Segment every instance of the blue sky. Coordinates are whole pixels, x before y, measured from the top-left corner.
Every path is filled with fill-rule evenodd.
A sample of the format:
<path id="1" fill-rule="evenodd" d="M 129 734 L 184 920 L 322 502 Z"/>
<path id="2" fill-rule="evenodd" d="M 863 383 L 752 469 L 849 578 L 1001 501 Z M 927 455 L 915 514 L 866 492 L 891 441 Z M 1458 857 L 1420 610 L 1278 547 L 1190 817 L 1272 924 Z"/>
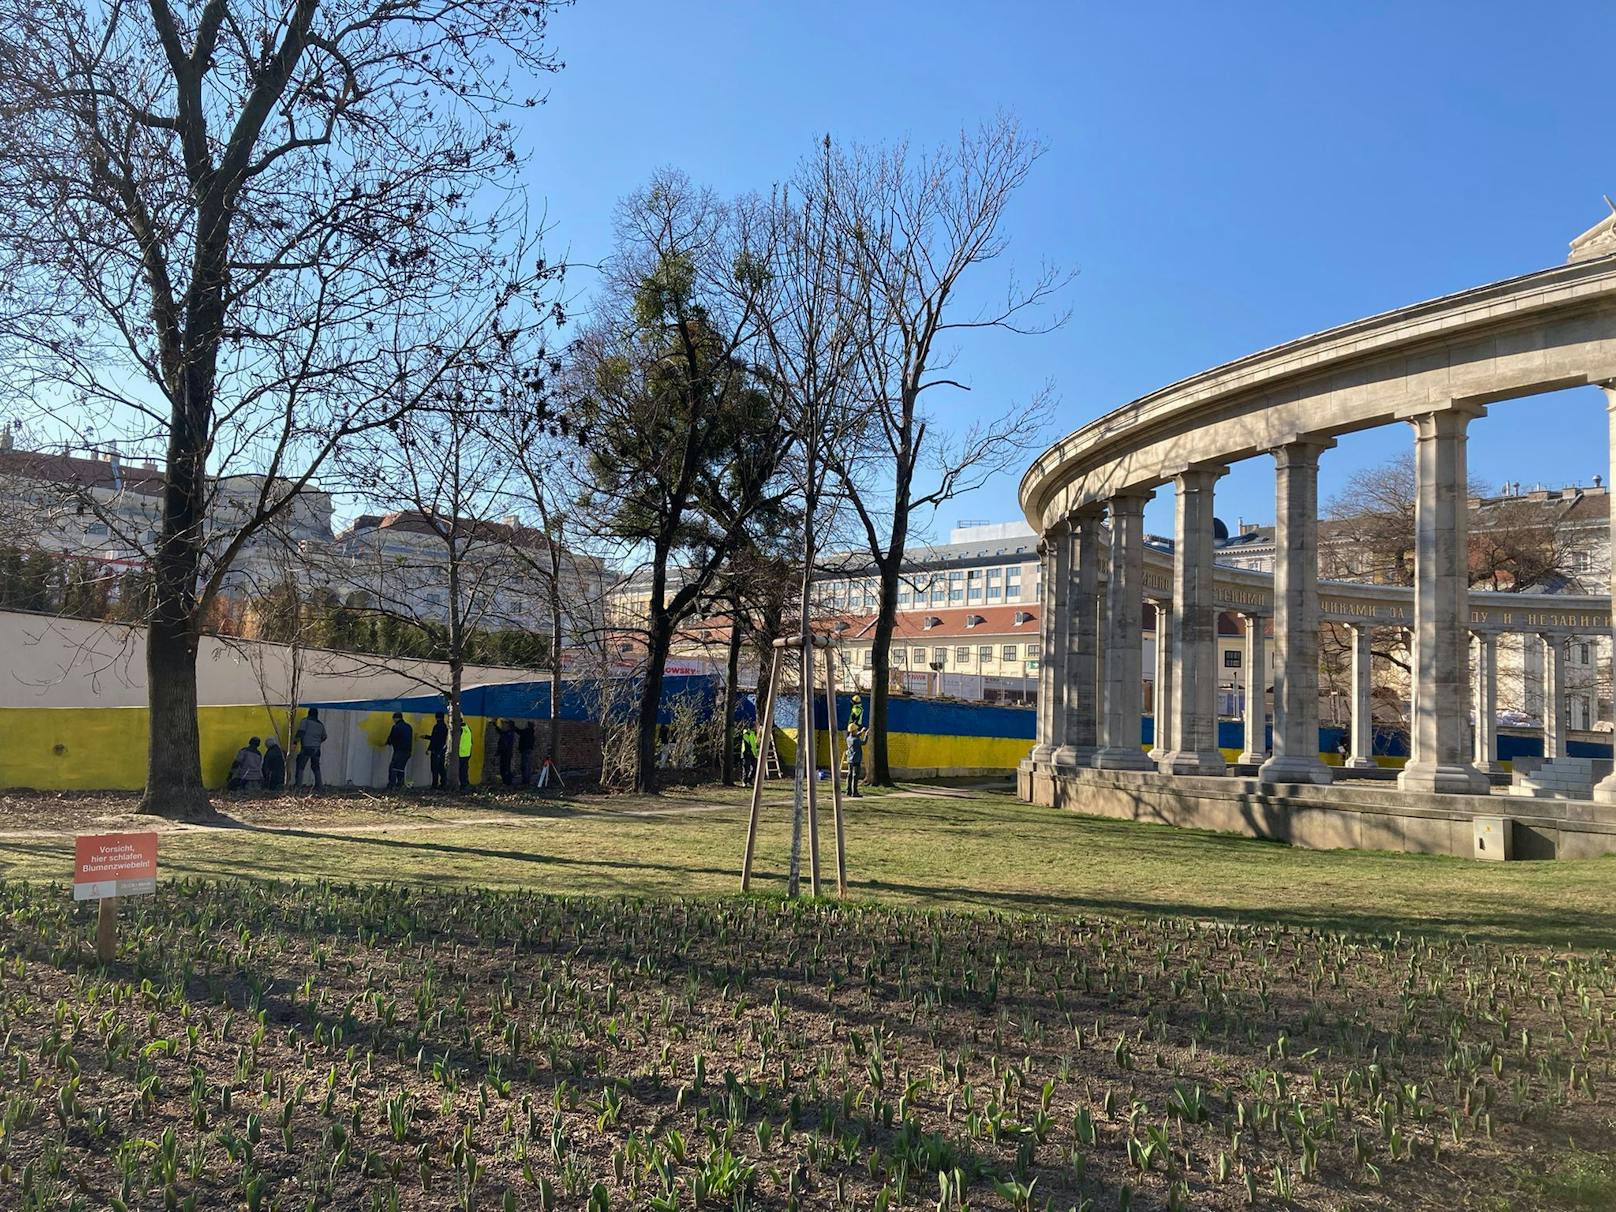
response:
<path id="1" fill-rule="evenodd" d="M 566 67 L 530 120 L 531 188 L 546 201 L 556 250 L 587 263 L 607 251 L 613 203 L 660 165 L 675 165 L 725 194 L 770 187 L 825 132 L 842 141 L 939 141 L 1005 108 L 1049 146 L 1010 215 L 1011 259 L 1030 268 L 1045 259 L 1076 269 L 1067 327 L 1050 336 L 978 340 L 962 346 L 956 366 L 973 391 L 935 402 L 938 415 L 953 424 L 1027 396 L 1051 378 L 1062 400 L 1053 430 L 1062 432 L 1188 373 L 1335 323 L 1563 261 L 1568 240 L 1607 213 L 1600 194 L 1616 194 L 1616 129 L 1604 56 L 1616 37 L 1616 5 L 1542 3 L 1156 4 L 744 3 L 585 0 L 556 16 L 552 35 Z M 1472 473 L 1493 482 L 1584 482 L 1607 469 L 1603 397 L 1591 388 L 1499 406 L 1472 430 Z M 1219 516 L 1270 521 L 1274 510 L 1271 466 L 1248 460 L 1219 485 Z M 1352 471 L 1407 449 L 1406 433 L 1391 428 L 1346 439 L 1322 464 L 1324 498 Z M 1016 471 L 945 507 L 933 534 L 964 518 L 1016 518 Z M 1170 493 L 1147 516 L 1152 530 L 1171 531 Z"/>

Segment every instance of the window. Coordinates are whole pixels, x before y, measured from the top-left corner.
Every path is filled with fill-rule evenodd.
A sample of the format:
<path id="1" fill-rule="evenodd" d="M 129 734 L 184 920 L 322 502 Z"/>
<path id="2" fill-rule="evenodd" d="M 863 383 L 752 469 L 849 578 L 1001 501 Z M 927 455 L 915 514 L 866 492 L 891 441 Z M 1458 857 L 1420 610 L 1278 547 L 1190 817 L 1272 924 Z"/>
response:
<path id="1" fill-rule="evenodd" d="M 1586 642 L 1582 642 L 1577 645 L 1578 653 L 1578 663 L 1585 666 L 1591 664 L 1591 645 Z"/>
<path id="2" fill-rule="evenodd" d="M 965 579 L 962 571 L 950 571 L 948 574 L 948 580 L 951 584 L 961 582 Z"/>
<path id="3" fill-rule="evenodd" d="M 988 581 L 992 582 L 1001 580 L 1002 570 L 998 568 L 987 569 L 986 577 Z"/>
<path id="4" fill-rule="evenodd" d="M 942 647 L 932 649 L 932 662 L 939 665 L 945 665 L 947 662 L 947 649 Z"/>
<path id="5" fill-rule="evenodd" d="M 971 655 L 971 648 L 962 646 L 955 649 L 955 663 L 958 665 L 965 665 L 970 663 Z"/>
<path id="6" fill-rule="evenodd" d="M 1003 645 L 1002 652 L 1002 659 L 1007 662 L 1014 662 L 1017 658 L 1017 645 L 1011 644 Z"/>
<path id="7" fill-rule="evenodd" d="M 1590 570 L 1592 563 L 1590 553 L 1583 551 L 1575 551 L 1570 554 L 1570 562 L 1572 570 L 1578 572 L 1585 572 Z"/>
<path id="8" fill-rule="evenodd" d="M 999 584 L 989 583 L 987 590 L 987 600 L 992 601 L 997 601 L 1001 600 L 1003 592 Z"/>
<path id="9" fill-rule="evenodd" d="M 973 584 L 968 587 L 967 596 L 967 600 L 972 603 L 977 603 L 982 601 L 983 590 L 980 584 Z"/>
<path id="10" fill-rule="evenodd" d="M 898 604 L 901 606 L 907 606 L 911 604 L 912 598 L 912 592 L 907 588 L 901 588 L 898 593 Z"/>
<path id="11" fill-rule="evenodd" d="M 892 651 L 891 658 L 893 664 L 906 664 L 908 654 L 907 650 L 899 648 Z M 873 648 L 871 654 L 873 660 Z"/>
<path id="12" fill-rule="evenodd" d="M 90 523 L 85 528 L 85 532 L 87 536 L 106 536 L 108 533 L 108 528 L 106 524 L 102 523 Z"/>
<path id="13" fill-rule="evenodd" d="M 1242 652 L 1238 649 L 1226 649 L 1223 654 L 1223 664 L 1225 669 L 1237 669 L 1242 667 Z"/>
<path id="14" fill-rule="evenodd" d="M 926 662 L 926 650 L 923 648 L 914 648 L 912 651 L 912 661 L 917 666 L 923 666 Z"/>
<path id="15" fill-rule="evenodd" d="M 932 588 L 930 595 L 930 603 L 936 605 L 941 605 L 945 602 L 947 590 L 940 586 Z"/>
<path id="16" fill-rule="evenodd" d="M 1041 653 L 1041 644 L 1037 643 L 1028 643 L 1025 647 L 1025 657 L 1029 660 L 1039 659 Z"/>
<path id="17" fill-rule="evenodd" d="M 956 603 L 964 600 L 964 592 L 962 588 L 953 588 L 951 587 L 949 591 L 949 601 Z"/>
<path id="18" fill-rule="evenodd" d="M 978 659 L 981 664 L 986 664 L 992 661 L 993 653 L 993 647 L 990 645 L 983 645 L 978 648 Z"/>
<path id="19" fill-rule="evenodd" d="M 873 649 L 865 649 L 863 653 L 863 659 L 862 664 L 865 669 L 869 669 L 873 667 Z"/>

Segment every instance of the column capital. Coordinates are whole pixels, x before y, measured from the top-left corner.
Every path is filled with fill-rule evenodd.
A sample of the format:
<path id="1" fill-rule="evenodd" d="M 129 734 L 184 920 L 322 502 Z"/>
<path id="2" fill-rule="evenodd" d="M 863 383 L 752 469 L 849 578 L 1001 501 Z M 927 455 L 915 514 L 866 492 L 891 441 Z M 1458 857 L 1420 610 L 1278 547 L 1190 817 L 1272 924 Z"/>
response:
<path id="1" fill-rule="evenodd" d="M 1146 488 L 1129 488 L 1118 491 L 1107 500 L 1106 505 L 1112 516 L 1131 516 L 1141 513 L 1148 502 L 1155 498 L 1154 490 Z"/>
<path id="2" fill-rule="evenodd" d="M 1411 424 L 1419 441 L 1462 434 L 1469 422 L 1487 415 L 1486 404 L 1467 400 L 1451 400 L 1444 403 L 1426 403 L 1400 411 L 1397 416 Z"/>
<path id="3" fill-rule="evenodd" d="M 1188 464 L 1171 475 L 1175 485 L 1185 485 L 1198 488 L 1211 486 L 1215 481 L 1228 473 L 1229 469 L 1228 464 L 1210 461 Z"/>
<path id="4" fill-rule="evenodd" d="M 1278 466 L 1288 468 L 1315 466 L 1323 452 L 1334 447 L 1336 443 L 1334 438 L 1323 435 L 1297 434 L 1271 446 L 1268 451 L 1275 459 Z"/>

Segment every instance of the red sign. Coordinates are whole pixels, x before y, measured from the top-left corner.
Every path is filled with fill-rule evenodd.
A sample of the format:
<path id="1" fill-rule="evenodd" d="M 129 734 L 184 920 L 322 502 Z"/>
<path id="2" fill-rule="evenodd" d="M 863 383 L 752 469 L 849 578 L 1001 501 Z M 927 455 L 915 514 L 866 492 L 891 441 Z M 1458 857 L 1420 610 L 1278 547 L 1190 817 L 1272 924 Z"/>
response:
<path id="1" fill-rule="evenodd" d="M 75 842 L 74 900 L 86 900 L 154 893 L 155 885 L 158 836 L 155 832 L 77 836 Z"/>

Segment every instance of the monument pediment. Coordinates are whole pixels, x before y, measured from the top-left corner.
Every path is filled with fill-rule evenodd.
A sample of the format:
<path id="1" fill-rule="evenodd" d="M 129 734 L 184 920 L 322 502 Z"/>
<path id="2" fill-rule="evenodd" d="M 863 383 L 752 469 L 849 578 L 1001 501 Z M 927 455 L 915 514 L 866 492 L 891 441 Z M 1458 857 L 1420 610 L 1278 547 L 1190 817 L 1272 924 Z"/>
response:
<path id="1" fill-rule="evenodd" d="M 1607 194 L 1605 201 L 1613 212 L 1595 225 L 1571 241 L 1568 262 L 1574 262 L 1596 258 L 1616 253 L 1616 206 Z"/>

